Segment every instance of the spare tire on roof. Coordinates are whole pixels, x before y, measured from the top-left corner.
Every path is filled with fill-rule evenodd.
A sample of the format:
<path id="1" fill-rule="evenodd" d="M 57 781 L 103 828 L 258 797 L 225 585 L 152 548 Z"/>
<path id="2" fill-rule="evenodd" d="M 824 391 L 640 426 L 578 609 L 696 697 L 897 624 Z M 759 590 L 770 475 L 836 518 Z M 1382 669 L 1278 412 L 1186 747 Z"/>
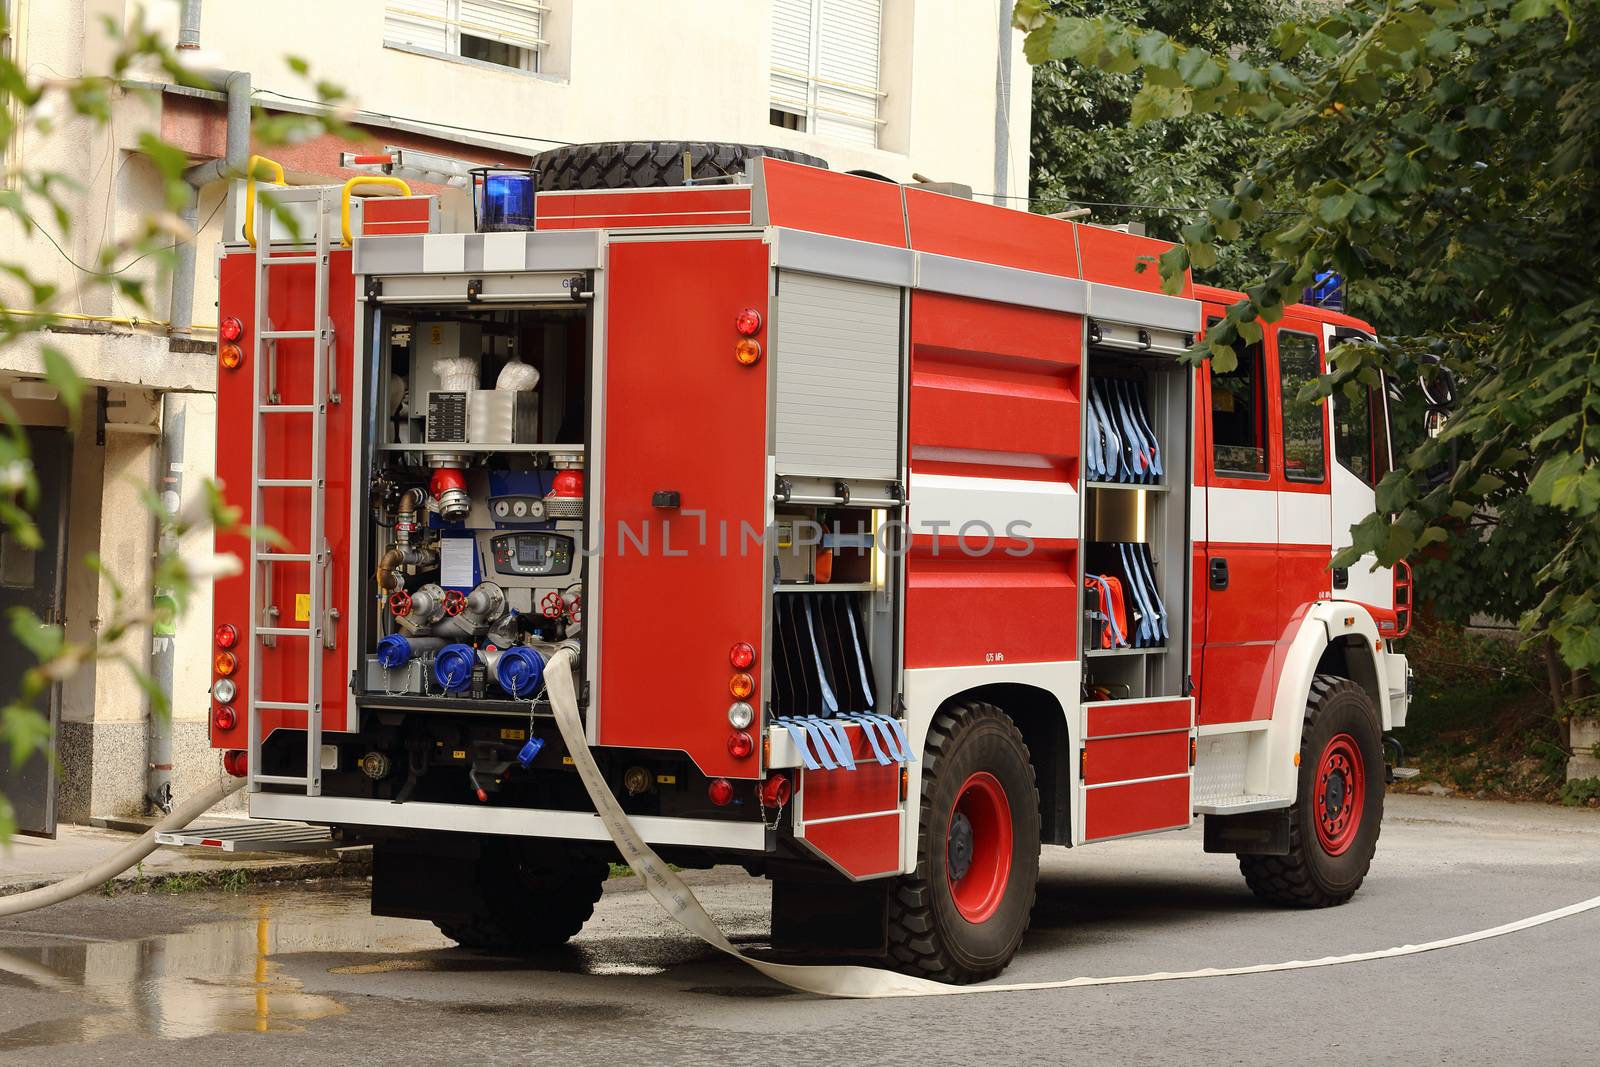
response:
<path id="1" fill-rule="evenodd" d="M 544 191 L 680 186 L 684 184 L 684 152 L 689 153 L 691 173 L 696 181 L 743 173 L 746 159 L 764 156 L 826 169 L 827 161 L 805 153 L 776 147 L 709 142 L 649 141 L 645 142 L 615 142 L 575 145 L 545 151 L 534 157 L 532 166 L 540 172 L 539 188 Z"/>

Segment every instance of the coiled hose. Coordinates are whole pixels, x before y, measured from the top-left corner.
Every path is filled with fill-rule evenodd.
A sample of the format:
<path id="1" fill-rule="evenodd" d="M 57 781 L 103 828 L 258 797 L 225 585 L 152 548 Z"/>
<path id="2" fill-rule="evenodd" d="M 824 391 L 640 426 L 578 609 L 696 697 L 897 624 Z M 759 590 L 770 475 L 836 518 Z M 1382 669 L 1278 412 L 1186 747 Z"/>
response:
<path id="1" fill-rule="evenodd" d="M 245 785 L 245 778 L 227 778 L 204 789 L 177 807 L 165 819 L 106 859 L 84 872 L 48 886 L 0 898 L 0 918 L 24 913 L 58 903 L 95 888 L 141 861 L 158 847 L 156 833 L 185 828 L 195 819 Z"/>

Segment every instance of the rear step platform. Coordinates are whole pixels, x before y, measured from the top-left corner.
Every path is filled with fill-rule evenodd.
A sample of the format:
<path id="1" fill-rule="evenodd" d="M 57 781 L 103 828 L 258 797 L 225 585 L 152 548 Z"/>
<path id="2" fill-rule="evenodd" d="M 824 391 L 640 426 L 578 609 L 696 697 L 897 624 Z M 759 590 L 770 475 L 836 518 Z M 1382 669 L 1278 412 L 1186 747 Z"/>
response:
<path id="1" fill-rule="evenodd" d="M 294 822 L 251 820 L 156 833 L 156 841 L 162 845 L 181 847 L 203 847 L 229 852 L 311 852 L 349 846 L 352 842 L 335 840 L 329 828 Z"/>

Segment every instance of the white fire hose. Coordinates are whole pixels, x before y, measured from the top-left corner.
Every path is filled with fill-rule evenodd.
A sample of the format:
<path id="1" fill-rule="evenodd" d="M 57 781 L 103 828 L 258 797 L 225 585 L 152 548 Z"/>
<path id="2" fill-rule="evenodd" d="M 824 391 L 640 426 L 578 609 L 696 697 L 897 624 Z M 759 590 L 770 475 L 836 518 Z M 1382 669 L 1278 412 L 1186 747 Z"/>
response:
<path id="1" fill-rule="evenodd" d="M 97 887 L 141 861 L 159 847 L 155 837 L 158 832 L 181 830 L 216 804 L 244 785 L 244 778 L 227 778 L 208 787 L 178 806 L 162 821 L 145 833 L 90 869 L 57 883 L 29 891 L 0 898 L 0 918 L 23 913 L 58 903 Z"/>
<path id="2" fill-rule="evenodd" d="M 1393 958 L 1464 945 L 1509 934 L 1600 908 L 1600 896 L 1493 928 L 1423 943 L 1373 951 L 1278 963 L 1106 977 L 1081 977 L 1064 980 L 957 986 L 869 967 L 840 965 L 790 965 L 752 958 L 734 947 L 687 886 L 644 841 L 607 786 L 588 747 L 572 681 L 572 651 L 561 648 L 547 663 L 545 673 L 547 690 L 562 737 L 605 828 L 625 860 L 641 878 L 648 892 L 678 924 L 705 942 L 779 982 L 799 990 L 832 997 L 879 998 L 932 995 L 940 996 L 1114 985 L 1297 970 Z"/>

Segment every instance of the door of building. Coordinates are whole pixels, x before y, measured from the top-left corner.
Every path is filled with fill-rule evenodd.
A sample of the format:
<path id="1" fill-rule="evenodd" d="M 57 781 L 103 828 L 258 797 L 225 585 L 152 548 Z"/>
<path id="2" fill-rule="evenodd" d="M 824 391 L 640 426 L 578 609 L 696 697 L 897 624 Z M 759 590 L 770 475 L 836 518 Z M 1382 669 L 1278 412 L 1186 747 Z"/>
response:
<path id="1" fill-rule="evenodd" d="M 41 492 L 34 516 L 43 544 L 37 549 L 28 548 L 8 530 L 0 528 L 0 615 L 8 619 L 14 608 L 25 608 L 49 624 L 62 621 L 67 500 L 70 486 L 70 438 L 63 428 L 30 428 L 26 433 Z M 12 767 L 9 751 L 0 751 L 0 790 L 11 803 L 20 832 L 54 837 L 56 826 L 56 763 L 48 752 L 37 752 L 20 767 Z M 33 654 L 13 639 L 0 644 L 0 706 L 8 705 L 20 695 L 22 676 L 35 662 Z M 53 685 L 34 707 L 49 719 L 53 746 L 59 722 L 60 686 Z"/>

